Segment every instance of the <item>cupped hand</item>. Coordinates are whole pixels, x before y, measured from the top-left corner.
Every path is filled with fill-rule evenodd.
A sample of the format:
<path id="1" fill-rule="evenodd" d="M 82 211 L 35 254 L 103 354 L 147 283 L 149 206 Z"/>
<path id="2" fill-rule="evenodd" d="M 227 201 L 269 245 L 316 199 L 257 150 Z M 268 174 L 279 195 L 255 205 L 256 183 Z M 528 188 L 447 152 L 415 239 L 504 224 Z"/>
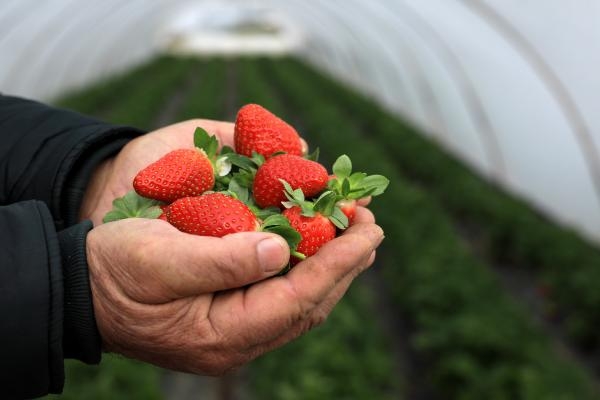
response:
<path id="1" fill-rule="evenodd" d="M 211 134 L 216 136 L 222 145 L 233 146 L 234 123 L 200 119 L 195 119 L 182 122 L 165 127 L 134 139 L 123 148 L 116 157 L 106 160 L 94 172 L 85 194 L 80 211 L 80 219 L 91 219 L 95 226 L 101 224 L 103 216 L 112 209 L 112 201 L 133 189 L 132 185 L 133 179 L 140 170 L 169 152 L 176 149 L 193 147 L 193 133 L 197 127 L 201 127 Z"/>
<path id="2" fill-rule="evenodd" d="M 156 220 L 128 219 L 98 226 L 88 234 L 87 251 L 96 320 L 106 350 L 175 370 L 211 375 L 219 375 L 293 339 L 313 327 L 323 322 L 357 275 L 373 263 L 377 247 L 384 236 L 369 210 L 358 206 L 355 223 L 339 237 L 326 244 L 317 254 L 298 264 L 287 275 L 264 279 L 275 275 L 287 262 L 290 252 L 279 236 L 254 232 L 239 233 L 219 238 L 194 236 L 180 232 L 164 221 Z"/>

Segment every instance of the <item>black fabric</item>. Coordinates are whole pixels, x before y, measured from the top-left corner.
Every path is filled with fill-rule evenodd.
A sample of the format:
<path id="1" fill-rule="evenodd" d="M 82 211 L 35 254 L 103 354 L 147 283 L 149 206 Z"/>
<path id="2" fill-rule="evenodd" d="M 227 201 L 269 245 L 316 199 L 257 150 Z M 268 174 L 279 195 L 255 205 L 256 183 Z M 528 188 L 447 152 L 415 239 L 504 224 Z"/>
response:
<path id="1" fill-rule="evenodd" d="M 0 207 L 0 257 L 1 262 L 0 275 L 0 344 L 1 348 L 0 365 L 0 388 L 2 398 L 18 398 L 39 396 L 51 391 L 61 391 L 64 379 L 62 361 L 62 277 L 61 262 L 58 243 L 51 216 L 47 208 L 42 202 L 28 201 Z"/>
<path id="2" fill-rule="evenodd" d="M 130 140 L 144 132 L 126 127 L 116 127 L 70 111 L 57 109 L 29 100 L 0 95 L 0 321 L 0 398 L 26 398 L 61 392 L 64 380 L 63 359 L 69 356 L 92 364 L 100 361 L 100 339 L 95 322 L 87 266 L 85 245 L 87 232 L 92 228 L 90 221 L 77 222 L 78 211 L 89 179 L 96 166 L 106 158 L 115 154 Z"/>
<path id="3" fill-rule="evenodd" d="M 63 266 L 63 271 L 65 291 L 64 296 L 64 329 L 63 346 L 65 358 L 74 358 L 89 364 L 96 364 L 100 362 L 101 356 L 101 340 L 98 333 L 94 317 L 92 300 L 90 296 L 90 288 L 87 265 L 85 241 L 87 233 L 92 229 L 91 221 L 86 221 L 59 232 L 59 237 Z"/>

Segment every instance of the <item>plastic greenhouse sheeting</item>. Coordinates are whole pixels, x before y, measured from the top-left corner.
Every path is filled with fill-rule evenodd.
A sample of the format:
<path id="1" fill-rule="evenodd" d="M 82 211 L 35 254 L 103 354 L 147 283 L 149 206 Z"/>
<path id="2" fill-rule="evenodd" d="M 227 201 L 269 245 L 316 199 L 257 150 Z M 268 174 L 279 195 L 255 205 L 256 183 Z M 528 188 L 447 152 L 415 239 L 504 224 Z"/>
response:
<path id="1" fill-rule="evenodd" d="M 129 1 L 7 0 L 0 8 L 0 91 L 47 100 L 70 88 L 78 87 L 145 60 L 165 48 L 182 52 L 221 53 L 231 54 L 265 52 L 273 54 L 292 52 L 381 102 L 387 108 L 413 121 L 428 135 L 484 174 L 529 200 L 541 210 L 600 242 L 600 73 L 600 2 L 548 0 L 543 2 L 524 2 L 516 0 L 372 0 L 313 0 L 199 1 L 183 0 Z"/>

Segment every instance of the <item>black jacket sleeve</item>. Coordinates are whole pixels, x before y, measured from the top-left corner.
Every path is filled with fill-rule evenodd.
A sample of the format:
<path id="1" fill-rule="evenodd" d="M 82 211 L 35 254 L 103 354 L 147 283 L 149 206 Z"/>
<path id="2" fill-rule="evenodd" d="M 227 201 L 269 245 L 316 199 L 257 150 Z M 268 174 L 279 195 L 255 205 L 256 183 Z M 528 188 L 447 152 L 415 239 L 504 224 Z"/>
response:
<path id="1" fill-rule="evenodd" d="M 90 221 L 77 222 L 77 216 L 85 188 L 93 170 L 102 160 L 115 154 L 130 140 L 143 132 L 131 128 L 114 126 L 70 111 L 57 109 L 32 101 L 0 95 L 0 386 L 3 398 L 26 398 L 61 392 L 64 380 L 63 358 L 75 358 L 88 363 L 97 363 L 100 359 L 100 340 L 94 319 L 85 252 L 85 237 L 92 226 Z"/>

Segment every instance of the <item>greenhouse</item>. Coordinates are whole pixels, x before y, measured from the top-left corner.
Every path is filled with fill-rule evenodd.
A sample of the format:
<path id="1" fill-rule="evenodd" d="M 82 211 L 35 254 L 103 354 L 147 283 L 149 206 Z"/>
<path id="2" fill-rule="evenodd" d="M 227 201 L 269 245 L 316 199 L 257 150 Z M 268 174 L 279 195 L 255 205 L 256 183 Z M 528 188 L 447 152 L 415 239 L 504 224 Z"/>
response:
<path id="1" fill-rule="evenodd" d="M 103 2 L 56 0 L 43 2 L 8 0 L 0 8 L 0 98 L 29 98 L 61 111 L 72 110 L 96 121 L 137 132 L 102 154 L 102 161 L 116 155 L 128 141 L 191 120 L 237 121 L 246 104 L 258 104 L 295 128 L 331 175 L 342 170 L 332 167 L 341 153 L 350 156 L 353 170 L 386 176 L 390 184 L 382 195 L 372 190 L 369 208 L 386 235 L 370 268 L 357 277 L 331 312 L 290 339 L 255 354 L 236 368 L 192 370 L 175 358 L 157 363 L 159 351 L 142 340 L 130 347 L 108 340 L 105 334 L 122 328 L 102 325 L 100 318 L 134 326 L 119 336 L 134 335 L 142 320 L 127 320 L 125 301 L 122 317 L 107 318 L 91 265 L 91 291 L 103 352 L 100 364 L 65 355 L 64 389 L 36 393 L 54 399 L 544 399 L 600 399 L 600 205 L 600 33 L 600 5 L 591 2 L 468 0 L 439 1 L 393 0 L 357 1 L 202 0 Z M 324 277 L 328 266 L 306 259 L 284 275 L 217 292 L 214 298 L 292 278 L 304 268 L 313 268 L 315 282 Z M 16 169 L 10 149 L 0 148 L 0 175 L 8 176 Z M 17 189 L 4 187 L 0 209 L 37 197 L 16 198 Z M 11 355 L 10 328 L 0 328 L 4 343 L 0 360 Z M 69 219 L 56 222 L 56 239 L 62 243 Z M 100 223 L 94 218 L 90 234 L 124 222 Z M 15 291 L 8 280 L 0 283 L 0 300 Z M 274 309 L 287 298 L 280 294 L 264 302 Z M 11 120 L 0 105 L 0 133 Z M 8 272 L 19 257 L 10 255 L 1 265 Z M 361 229 L 352 223 L 339 242 Z M 231 156 L 234 171 L 248 165 Z M 110 279 L 132 279 L 136 275 L 125 272 Z M 119 229 L 119 241 L 136 238 Z M 31 122 L 35 130 L 53 118 Z M 254 330 L 268 332 L 268 326 L 254 323 Z M 84 181 L 94 175 L 70 172 Z M 153 307 L 167 302 L 151 296 Z M 194 147 L 193 130 L 189 129 L 189 147 Z M 139 227 L 163 226 L 160 220 Z M 88 251 L 89 263 L 99 259 Z M 182 330 L 181 336 L 202 333 Z M 1 371 L 10 381 L 11 369 Z M 224 341 L 232 332 L 219 332 Z M 58 221 L 55 207 L 48 212 Z M 135 239 L 150 247 L 151 240 Z M 159 248 L 148 251 L 159 258 Z M 78 206 L 88 197 L 81 193 Z"/>

